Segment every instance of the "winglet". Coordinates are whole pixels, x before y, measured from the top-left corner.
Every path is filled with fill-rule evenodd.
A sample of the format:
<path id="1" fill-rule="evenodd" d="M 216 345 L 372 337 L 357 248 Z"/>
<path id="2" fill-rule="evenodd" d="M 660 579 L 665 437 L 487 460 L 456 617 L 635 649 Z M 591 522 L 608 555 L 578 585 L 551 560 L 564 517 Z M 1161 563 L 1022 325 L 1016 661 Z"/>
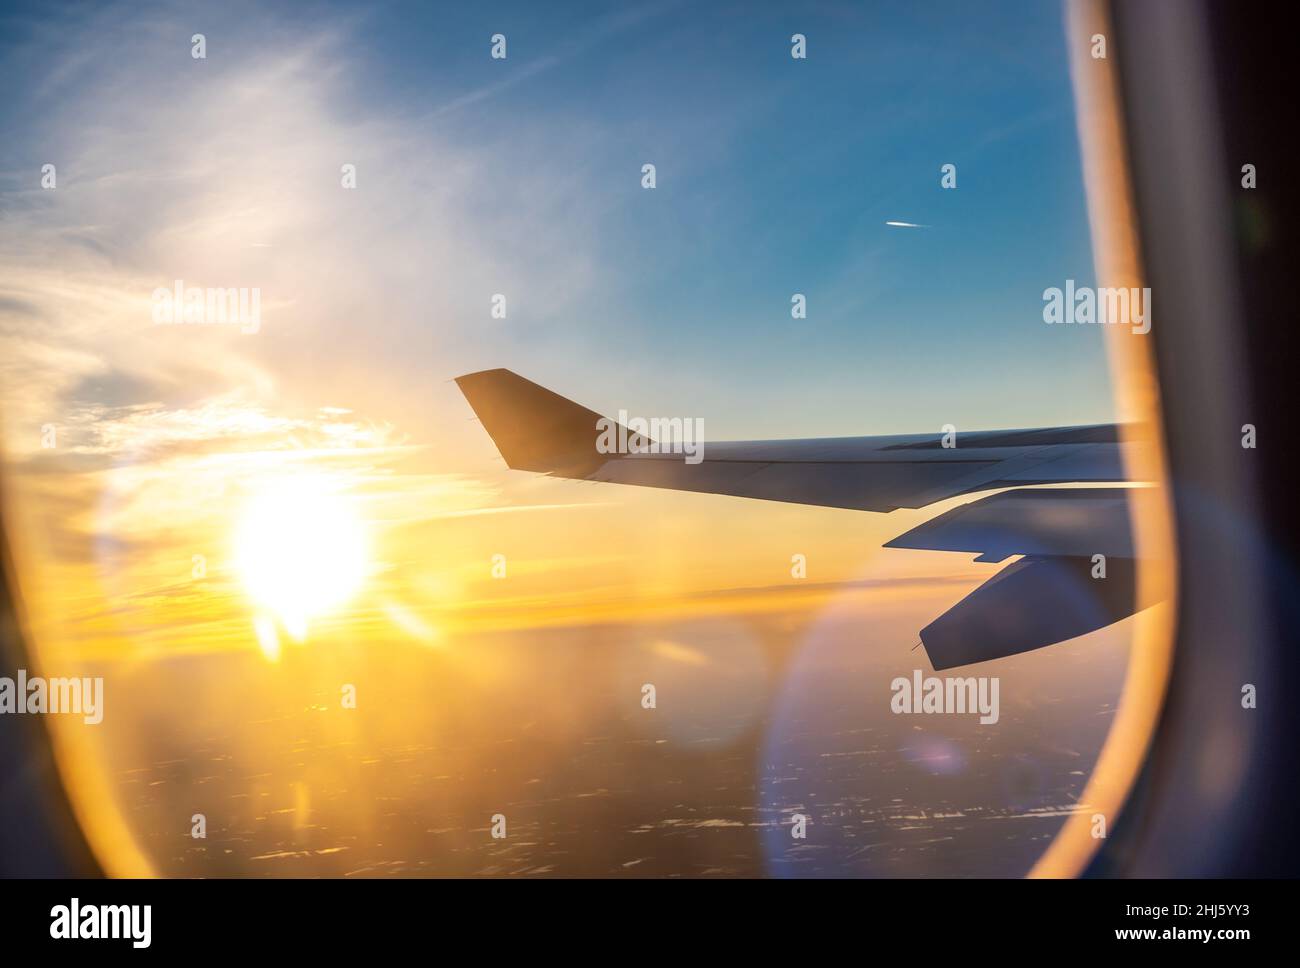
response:
<path id="1" fill-rule="evenodd" d="M 524 378 L 507 369 L 498 368 L 459 376 L 455 381 L 510 468 L 569 477 L 585 477 L 610 458 L 596 451 L 601 415 Z"/>

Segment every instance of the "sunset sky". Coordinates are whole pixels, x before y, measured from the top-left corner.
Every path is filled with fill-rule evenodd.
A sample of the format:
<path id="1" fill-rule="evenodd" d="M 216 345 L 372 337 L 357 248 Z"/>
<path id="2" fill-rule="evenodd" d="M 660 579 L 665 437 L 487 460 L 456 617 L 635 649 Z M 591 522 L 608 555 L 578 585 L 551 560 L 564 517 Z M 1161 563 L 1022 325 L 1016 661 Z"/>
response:
<path id="1" fill-rule="evenodd" d="M 500 610 L 786 583 L 791 552 L 810 554 L 819 580 L 849 579 L 903 518 L 557 482 L 507 472 L 451 382 L 461 372 L 506 365 L 599 411 L 698 415 L 712 439 L 850 434 L 1104 421 L 1111 409 L 1098 334 L 1042 325 L 1041 290 L 1092 272 L 1059 13 L 1043 3 L 976 12 L 958 4 L 862 12 L 852 5 L 736 19 L 668 4 L 631 13 L 558 14 L 490 6 L 428 24 L 424 5 L 385 5 L 364 15 L 313 4 L 278 13 L 236 3 L 198 17 L 167 5 L 108 9 L 74 25 L 10 9 L 4 27 L 5 123 L 20 134 L 2 146 L 4 439 L 12 470 L 11 500 L 32 500 L 31 531 L 87 644 L 106 631 L 105 594 L 138 645 L 165 628 L 168 648 L 205 647 L 248 636 L 230 564 L 233 520 L 259 491 L 304 472 L 349 495 L 374 538 L 366 607 L 446 612 L 486 602 Z M 179 279 L 193 286 L 260 287 L 262 328 L 152 325 L 149 293 Z M 811 38 L 807 61 L 790 60 L 787 37 L 796 29 Z M 488 561 L 506 554 L 511 580 L 492 586 Z M 958 190 L 939 189 L 939 165 L 958 165 Z M 790 293 L 808 295 L 809 319 L 790 319 Z M 489 36 L 507 34 L 507 60 L 488 58 Z M 490 297 L 507 294 L 508 319 L 489 318 Z M 639 187 L 643 162 L 657 164 L 658 188 Z M 207 36 L 207 59 L 190 57 L 191 33 Z M 357 189 L 339 187 L 343 163 L 357 165 Z M 57 190 L 39 187 L 44 163 L 57 165 Z M 191 581 L 193 555 L 204 555 L 208 580 Z M 42 450 L 42 427 L 56 426 L 57 446 Z"/>
<path id="2" fill-rule="evenodd" d="M 1042 290 L 1094 277 L 1060 10 L 1055 4 L 814 5 L 792 14 L 742 6 L 477 4 L 453 14 L 423 3 L 258 5 L 236 1 L 196 12 L 184 4 L 8 5 L 0 16 L 0 124 L 0 411 L 8 517 L 26 613 L 43 661 L 112 661 L 232 653 L 280 661 L 290 643 L 402 644 L 452 652 L 465 634 L 818 609 L 845 591 L 889 597 L 891 647 L 910 648 L 921 616 L 933 617 L 997 569 L 960 555 L 880 550 L 880 544 L 941 509 L 876 514 L 565 481 L 508 471 L 451 378 L 504 366 L 600 412 L 699 417 L 713 441 L 1101 423 L 1113 415 L 1101 337 L 1095 328 L 1043 325 Z M 261 327 L 153 324 L 151 292 L 174 285 L 260 288 Z M 657 638 L 657 656 L 691 665 L 691 645 Z M 793 32 L 808 36 L 808 59 L 790 59 Z M 957 165 L 957 190 L 940 189 L 940 166 Z M 488 57 L 492 34 L 507 36 L 507 59 Z M 807 556 L 808 579 L 791 579 L 791 555 Z M 807 319 L 790 318 L 794 292 L 807 295 Z M 507 295 L 507 319 L 489 316 L 494 293 Z M 641 188 L 642 164 L 657 166 L 657 188 Z M 192 34 L 206 35 L 206 59 L 191 57 Z M 45 164 L 56 165 L 57 188 L 41 188 Z M 340 186 L 344 164 L 356 165 L 356 188 Z"/>

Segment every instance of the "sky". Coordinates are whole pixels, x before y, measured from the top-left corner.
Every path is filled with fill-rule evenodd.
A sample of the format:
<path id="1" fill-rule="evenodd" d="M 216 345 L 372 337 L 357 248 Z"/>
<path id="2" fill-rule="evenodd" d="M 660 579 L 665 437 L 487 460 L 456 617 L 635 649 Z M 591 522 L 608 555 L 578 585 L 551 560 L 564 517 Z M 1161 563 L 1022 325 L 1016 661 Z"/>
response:
<path id="1" fill-rule="evenodd" d="M 475 370 L 504 366 L 598 411 L 702 418 L 709 440 L 831 436 L 1102 423 L 1114 415 L 1101 336 L 1094 327 L 1049 327 L 1042 321 L 1043 289 L 1094 278 L 1060 7 L 1052 3 L 566 4 L 255 4 L 5 4 L 0 23 L 0 448 L 24 605 L 47 661 L 131 661 L 231 651 L 280 662 L 291 642 L 413 641 L 423 648 L 453 648 L 458 634 L 815 607 L 844 590 L 890 585 L 897 600 L 955 601 L 996 569 L 954 556 L 879 549 L 879 545 L 943 508 L 883 515 L 553 480 L 507 470 L 451 379 Z M 362 532 L 356 588 L 296 610 L 285 602 L 304 592 L 251 584 L 239 561 L 297 546 L 283 570 L 307 571 L 336 551 L 343 518 Z M 150 294 L 180 279 L 190 286 L 259 288 L 260 327 L 155 325 Z M 294 533 L 248 535 L 249 508 L 290 486 L 324 494 L 319 503 L 263 503 L 261 521 L 317 515 Z M 808 557 L 807 585 L 791 585 L 791 555 Z M 790 57 L 792 33 L 806 35 L 807 58 Z M 792 294 L 807 297 L 807 319 L 791 318 Z M 956 189 L 940 187 L 944 164 L 956 165 Z M 493 294 L 507 296 L 506 319 L 491 316 Z M 506 35 L 506 58 L 489 56 L 495 33 Z M 206 58 L 191 57 L 193 34 L 205 35 Z M 642 165 L 655 165 L 656 187 L 642 188 Z M 342 165 L 355 165 L 356 188 L 341 185 Z M 41 187 L 45 164 L 56 166 L 56 188 Z M 915 641 L 914 616 L 893 637 Z"/>
<path id="2" fill-rule="evenodd" d="M 788 9 L 601 5 L 543 12 L 526 3 L 450 12 L 430 5 L 232 5 L 200 12 L 184 4 L 7 7 L 0 62 L 9 81 L 0 162 L 6 450 L 24 471 L 54 473 L 81 498 L 130 491 L 79 530 L 120 552 L 147 539 L 151 506 L 185 504 L 174 483 L 194 473 L 230 500 L 231 465 L 334 463 L 367 488 L 388 519 L 493 507 L 619 503 L 637 516 L 711 505 L 710 499 L 618 494 L 508 475 L 450 380 L 461 373 L 503 365 L 600 411 L 700 417 L 710 439 L 826 436 L 1100 422 L 1112 415 L 1101 340 L 1095 330 L 1042 324 L 1042 289 L 1092 274 L 1060 11 L 1051 4 L 810 5 Z M 259 287 L 260 329 L 152 325 L 148 294 L 181 278 L 189 285 Z M 723 517 L 780 516 L 769 507 L 725 500 Z M 753 573 L 695 581 L 696 586 L 764 584 Z M 61 446 L 43 450 L 40 427 L 58 426 Z M 808 58 L 790 58 L 792 33 L 808 37 Z M 957 189 L 940 188 L 941 165 L 957 165 Z M 791 294 L 806 295 L 808 318 L 791 319 Z M 507 35 L 506 59 L 489 57 L 492 34 Z M 38 172 L 55 163 L 58 188 L 42 190 Z M 340 165 L 356 165 L 357 188 L 340 187 Z M 489 315 L 495 293 L 507 296 L 507 319 Z M 641 188 L 643 163 L 656 165 L 656 188 Z M 193 33 L 205 34 L 207 58 L 191 57 Z M 214 502 L 192 502 L 186 513 L 201 518 Z"/>

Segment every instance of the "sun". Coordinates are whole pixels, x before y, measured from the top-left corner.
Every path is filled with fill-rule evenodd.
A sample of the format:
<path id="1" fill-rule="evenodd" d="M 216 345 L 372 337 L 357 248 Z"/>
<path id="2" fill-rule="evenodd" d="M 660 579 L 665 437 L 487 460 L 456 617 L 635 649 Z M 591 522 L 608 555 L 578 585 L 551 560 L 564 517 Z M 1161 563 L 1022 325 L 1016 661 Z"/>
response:
<path id="1" fill-rule="evenodd" d="M 236 527 L 234 540 L 235 566 L 250 599 L 266 613 L 278 620 L 295 640 L 305 639 L 311 620 L 341 609 L 360 590 L 370 562 L 365 524 L 356 509 L 356 501 L 321 475 L 301 474 L 278 481 L 259 490 L 244 507 Z"/>

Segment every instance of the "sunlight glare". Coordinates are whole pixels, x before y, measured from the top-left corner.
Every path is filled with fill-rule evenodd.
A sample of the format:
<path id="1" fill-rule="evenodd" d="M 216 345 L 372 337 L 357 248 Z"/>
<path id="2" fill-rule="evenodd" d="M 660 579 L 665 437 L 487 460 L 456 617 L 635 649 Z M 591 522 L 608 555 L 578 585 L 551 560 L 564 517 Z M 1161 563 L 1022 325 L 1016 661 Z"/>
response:
<path id="1" fill-rule="evenodd" d="M 368 553 L 365 529 L 352 501 L 329 486 L 327 481 L 311 476 L 299 475 L 261 490 L 248 502 L 239 521 L 235 537 L 236 566 L 248 596 L 277 619 L 295 640 L 304 640 L 310 621 L 345 605 L 358 590 L 367 571 Z"/>

